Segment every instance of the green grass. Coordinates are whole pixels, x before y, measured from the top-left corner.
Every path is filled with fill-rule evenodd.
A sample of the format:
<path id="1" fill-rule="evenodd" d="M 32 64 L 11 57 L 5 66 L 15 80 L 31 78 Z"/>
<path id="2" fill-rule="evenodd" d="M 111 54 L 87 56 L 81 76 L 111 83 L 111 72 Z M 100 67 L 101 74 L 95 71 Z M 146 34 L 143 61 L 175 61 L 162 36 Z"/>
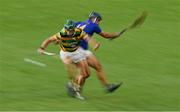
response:
<path id="1" fill-rule="evenodd" d="M 19 110 L 40 110 L 44 111 L 59 110 L 63 111 L 70 110 L 109 111 L 132 110 L 180 110 L 180 31 L 180 0 L 92 0 L 88 1 L 84 0 L 0 0 L 0 86 L 0 110 L 3 111 L 7 110 L 12 111 Z M 95 71 L 92 69 L 91 77 L 88 79 L 84 89 L 84 94 L 87 98 L 86 102 L 70 98 L 66 95 L 65 86 L 67 82 L 67 75 L 62 63 L 59 59 L 54 58 L 47 56 L 39 56 L 36 51 L 42 41 L 46 38 L 59 31 L 67 18 L 71 18 L 75 20 L 86 20 L 88 15 L 93 10 L 100 12 L 103 16 L 102 29 L 106 31 L 118 31 L 133 21 L 134 18 L 144 10 L 149 11 L 149 16 L 145 24 L 141 28 L 127 32 L 120 38 L 113 41 L 106 40 L 96 35 L 94 37 L 101 43 L 101 47 L 95 54 L 102 64 L 110 82 L 116 82 L 123 81 L 124 85 L 119 90 L 112 94 L 105 94 L 102 87 L 96 77 Z M 23 58 L 29 58 L 47 64 L 47 67 L 41 67 L 25 62 Z M 58 53 L 59 51 L 58 46 L 52 45 L 47 50 Z"/>

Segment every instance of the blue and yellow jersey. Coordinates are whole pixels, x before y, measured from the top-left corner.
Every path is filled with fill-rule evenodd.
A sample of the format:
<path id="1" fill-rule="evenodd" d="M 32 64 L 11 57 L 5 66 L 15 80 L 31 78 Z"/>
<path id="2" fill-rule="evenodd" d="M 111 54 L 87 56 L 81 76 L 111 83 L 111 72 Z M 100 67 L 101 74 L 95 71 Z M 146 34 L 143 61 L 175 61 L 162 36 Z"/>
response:
<path id="1" fill-rule="evenodd" d="M 63 28 L 60 32 L 56 34 L 56 37 L 60 43 L 59 42 L 60 47 L 63 51 L 72 52 L 77 50 L 80 46 L 80 40 L 84 39 L 86 34 L 80 29 L 78 28 L 76 28 L 74 34 L 71 36 L 67 35 L 67 33 L 65 29 Z"/>
<path id="2" fill-rule="evenodd" d="M 87 22 L 78 22 L 76 23 L 76 27 L 81 29 L 87 34 L 91 36 L 95 33 L 99 34 L 99 33 L 103 32 L 102 31 L 98 24 L 94 23 L 90 20 L 85 21 Z M 88 49 L 88 45 L 87 41 L 83 40 L 80 41 L 80 46 L 85 49 Z"/>

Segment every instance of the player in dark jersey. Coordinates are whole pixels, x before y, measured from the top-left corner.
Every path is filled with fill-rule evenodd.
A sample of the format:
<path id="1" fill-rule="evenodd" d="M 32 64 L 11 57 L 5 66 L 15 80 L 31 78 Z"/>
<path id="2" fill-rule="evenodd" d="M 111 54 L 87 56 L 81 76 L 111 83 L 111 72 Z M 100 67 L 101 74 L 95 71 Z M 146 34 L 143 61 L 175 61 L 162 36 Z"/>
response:
<path id="1" fill-rule="evenodd" d="M 85 99 L 81 96 L 80 92 L 80 88 L 82 84 L 83 84 L 85 80 L 89 75 L 90 74 L 89 71 L 88 62 L 87 64 L 86 58 L 83 54 L 82 50 L 80 47 L 80 40 L 84 39 L 85 40 L 91 42 L 91 40 L 89 36 L 80 29 L 79 28 L 75 28 L 75 23 L 71 20 L 67 20 L 67 22 L 64 26 L 64 27 L 61 31 L 45 40 L 43 42 L 38 50 L 40 54 L 44 54 L 45 50 L 48 46 L 50 43 L 55 42 L 59 44 L 60 48 L 60 57 L 63 62 L 65 65 L 69 74 L 70 80 L 71 80 L 68 84 L 68 91 L 71 96 L 81 99 Z M 73 72 L 71 71 L 76 69 L 80 69 L 80 74 L 78 75 L 77 77 L 75 73 L 79 73 L 79 72 Z M 96 46 L 97 46 L 95 43 L 93 44 Z M 75 67 L 77 68 L 74 68 Z"/>
<path id="2" fill-rule="evenodd" d="M 91 38 L 95 32 L 97 34 L 104 38 L 108 39 L 112 39 L 117 37 L 120 36 L 120 32 L 116 32 L 112 33 L 102 31 L 100 27 L 99 26 L 100 21 L 101 23 L 102 17 L 99 13 L 95 12 L 91 12 L 93 13 L 90 13 L 89 18 L 87 21 L 83 22 L 76 22 L 76 26 L 77 28 L 81 28 L 86 34 L 90 35 Z M 106 80 L 104 71 L 100 63 L 97 59 L 92 53 L 92 52 L 88 50 L 88 42 L 83 39 L 80 42 L 80 44 L 84 52 L 84 56 L 85 55 L 87 59 L 88 65 L 95 69 L 97 73 L 97 75 L 102 84 L 106 87 L 107 92 L 112 92 L 118 88 L 122 83 L 122 82 L 118 84 L 108 84 L 110 83 Z"/>

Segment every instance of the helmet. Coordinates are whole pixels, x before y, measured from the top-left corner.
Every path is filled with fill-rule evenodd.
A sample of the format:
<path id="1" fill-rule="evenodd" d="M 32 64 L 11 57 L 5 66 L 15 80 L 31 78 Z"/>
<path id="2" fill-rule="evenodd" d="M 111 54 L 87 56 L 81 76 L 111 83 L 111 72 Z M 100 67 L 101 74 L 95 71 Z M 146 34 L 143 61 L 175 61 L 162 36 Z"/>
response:
<path id="1" fill-rule="evenodd" d="M 69 30 L 73 30 L 75 27 L 75 22 L 72 20 L 68 19 L 66 23 L 65 25 L 64 23 L 64 28 Z"/>
<path id="2" fill-rule="evenodd" d="M 89 15 L 89 19 L 94 18 L 98 18 L 96 19 L 102 20 L 102 16 L 98 13 L 93 11 L 93 13 L 92 11 Z"/>

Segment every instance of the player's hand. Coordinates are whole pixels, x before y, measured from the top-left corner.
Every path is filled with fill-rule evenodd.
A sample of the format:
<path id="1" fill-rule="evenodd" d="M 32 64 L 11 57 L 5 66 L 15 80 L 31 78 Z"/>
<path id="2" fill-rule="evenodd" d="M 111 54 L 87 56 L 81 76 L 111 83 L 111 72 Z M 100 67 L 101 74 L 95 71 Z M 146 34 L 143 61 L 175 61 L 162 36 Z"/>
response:
<path id="1" fill-rule="evenodd" d="M 115 37 L 117 37 L 121 36 L 121 32 L 117 32 L 117 36 Z"/>
<path id="2" fill-rule="evenodd" d="M 109 40 L 112 40 L 120 36 L 121 36 L 121 32 L 115 32 L 113 37 L 109 38 Z"/>
<path id="3" fill-rule="evenodd" d="M 95 51 L 100 47 L 100 43 L 96 43 L 96 44 L 93 48 L 94 52 Z"/>
<path id="4" fill-rule="evenodd" d="M 44 55 L 45 50 L 41 48 L 39 48 L 38 51 L 38 53 L 42 55 L 43 53 Z"/>
<path id="5" fill-rule="evenodd" d="M 116 38 L 121 36 L 126 30 L 127 32 L 127 28 L 124 28 L 122 31 L 118 32 L 116 32 L 116 36 L 115 36 L 112 38 L 109 39 L 112 40 Z"/>

